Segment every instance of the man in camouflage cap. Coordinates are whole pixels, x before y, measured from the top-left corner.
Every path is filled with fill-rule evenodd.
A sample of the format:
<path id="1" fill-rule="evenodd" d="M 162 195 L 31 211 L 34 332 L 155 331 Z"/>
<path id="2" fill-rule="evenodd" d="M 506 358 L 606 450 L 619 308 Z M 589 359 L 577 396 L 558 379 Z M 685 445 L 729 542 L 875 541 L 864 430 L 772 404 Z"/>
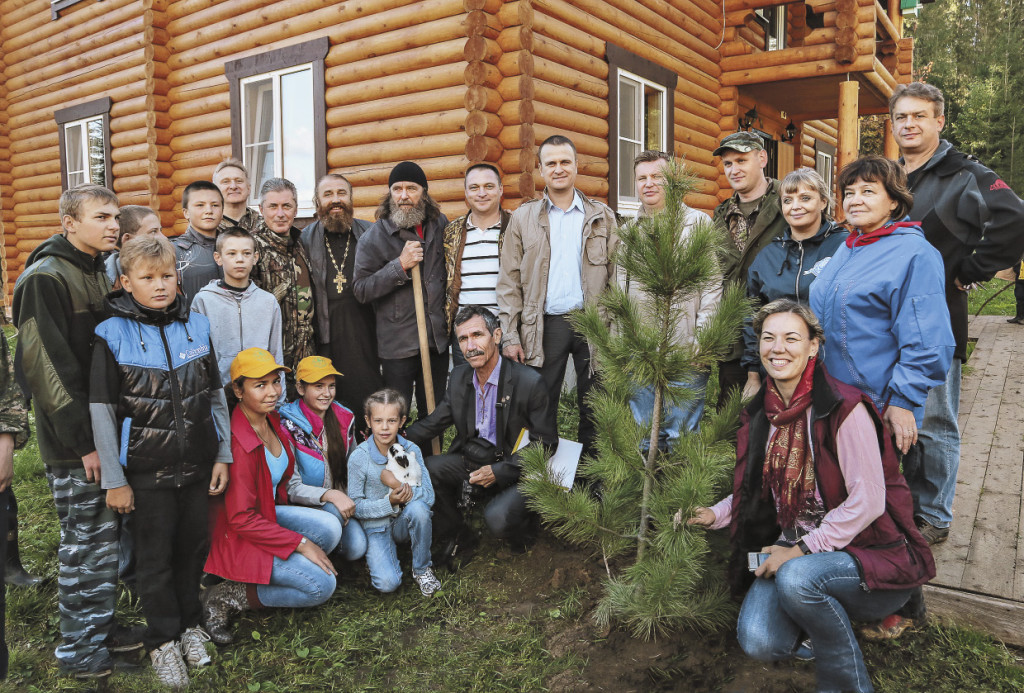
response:
<path id="1" fill-rule="evenodd" d="M 753 132 L 735 132 L 723 138 L 712 154 L 721 158 L 725 175 L 734 194 L 715 209 L 714 221 L 726 231 L 725 248 L 721 260 L 721 267 L 725 283 L 738 282 L 745 286 L 749 268 L 757 254 L 787 227 L 782 214 L 777 181 L 764 175 L 768 160 L 762 138 Z M 740 363 L 743 346 L 738 335 L 731 351 L 719 365 L 719 393 L 718 406 L 721 407 L 732 388 L 744 386 L 748 375 Z"/>

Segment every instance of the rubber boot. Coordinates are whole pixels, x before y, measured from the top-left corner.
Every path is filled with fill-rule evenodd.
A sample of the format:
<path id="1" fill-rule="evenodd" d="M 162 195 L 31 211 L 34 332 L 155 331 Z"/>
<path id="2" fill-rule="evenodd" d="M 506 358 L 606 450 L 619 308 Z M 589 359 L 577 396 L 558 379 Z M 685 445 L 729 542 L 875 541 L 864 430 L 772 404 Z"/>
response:
<path id="1" fill-rule="evenodd" d="M 7 558 L 5 566 L 5 583 L 10 586 L 23 587 L 31 587 L 40 583 L 42 579 L 27 572 L 21 563 L 18 542 L 18 530 L 16 527 L 8 531 L 7 538 L 8 543 L 7 552 Z"/>

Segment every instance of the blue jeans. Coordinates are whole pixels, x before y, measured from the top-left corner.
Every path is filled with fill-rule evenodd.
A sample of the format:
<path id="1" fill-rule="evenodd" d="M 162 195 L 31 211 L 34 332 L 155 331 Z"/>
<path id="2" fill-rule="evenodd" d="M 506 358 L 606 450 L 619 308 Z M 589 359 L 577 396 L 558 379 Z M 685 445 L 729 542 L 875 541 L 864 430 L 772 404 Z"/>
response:
<path id="1" fill-rule="evenodd" d="M 342 534 L 340 542 L 336 549 L 336 553 L 341 555 L 346 561 L 354 561 L 363 557 L 367 549 L 367 542 L 366 535 L 359 521 L 352 517 L 346 522 L 342 517 L 340 512 L 333 503 L 327 502 L 321 508 L 336 517 L 342 524 Z"/>
<path id="2" fill-rule="evenodd" d="M 659 446 L 667 446 L 671 448 L 679 437 L 682 429 L 691 432 L 698 430 L 705 406 L 706 387 L 711 373 L 703 372 L 696 375 L 691 381 L 673 384 L 693 390 L 693 398 L 679 406 L 663 405 L 664 414 L 659 434 Z M 654 405 L 654 389 L 650 386 L 637 391 L 630 401 L 630 408 L 637 423 L 650 427 Z M 640 445 L 645 452 L 649 446 L 649 437 Z"/>
<path id="3" fill-rule="evenodd" d="M 773 579 L 757 578 L 743 601 L 737 625 L 739 644 L 750 657 L 763 661 L 776 661 L 790 658 L 795 654 L 804 635 L 810 638 L 815 658 L 818 691 L 846 691 L 869 692 L 873 690 L 850 619 L 869 621 L 882 619 L 900 608 L 910 597 L 912 589 L 865 592 L 860 587 L 861 581 L 854 558 L 845 551 L 812 554 L 791 559 L 784 564 Z"/>
<path id="4" fill-rule="evenodd" d="M 397 556 L 396 543 L 411 542 L 413 575 L 420 575 L 431 566 L 432 512 L 429 506 L 421 500 L 413 500 L 408 503 L 399 516 L 393 518 L 386 524 L 365 528 L 368 544 L 366 554 L 372 585 L 381 592 L 393 592 L 401 585 L 402 572 Z"/>
<path id="5" fill-rule="evenodd" d="M 316 606 L 328 601 L 336 586 L 336 577 L 295 551 L 285 561 L 275 556 L 269 585 L 258 585 L 257 592 L 260 602 L 267 607 L 280 607 L 291 608 Z M 341 539 L 342 530 L 340 521 L 329 513 L 319 509 L 292 505 L 278 505 L 276 509 L 278 525 L 299 533 L 328 553 L 334 550 Z"/>
<path id="6" fill-rule="evenodd" d="M 935 527 L 948 528 L 952 520 L 952 507 L 955 494 L 961 443 L 958 421 L 961 385 L 961 360 L 954 358 L 945 383 L 932 389 L 926 399 L 923 424 L 918 433 L 918 442 L 903 459 L 904 472 L 913 497 L 916 515 Z"/>

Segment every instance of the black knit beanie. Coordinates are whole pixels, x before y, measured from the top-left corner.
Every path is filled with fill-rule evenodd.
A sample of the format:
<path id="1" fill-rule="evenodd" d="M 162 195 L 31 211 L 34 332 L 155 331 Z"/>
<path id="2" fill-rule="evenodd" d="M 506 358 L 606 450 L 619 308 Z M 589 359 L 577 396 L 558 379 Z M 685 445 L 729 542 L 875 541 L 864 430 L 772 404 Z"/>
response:
<path id="1" fill-rule="evenodd" d="M 425 191 L 428 187 L 427 179 L 423 170 L 418 164 L 410 161 L 403 161 L 394 167 L 389 176 L 388 184 L 389 188 L 397 182 L 411 182 L 422 186 Z"/>

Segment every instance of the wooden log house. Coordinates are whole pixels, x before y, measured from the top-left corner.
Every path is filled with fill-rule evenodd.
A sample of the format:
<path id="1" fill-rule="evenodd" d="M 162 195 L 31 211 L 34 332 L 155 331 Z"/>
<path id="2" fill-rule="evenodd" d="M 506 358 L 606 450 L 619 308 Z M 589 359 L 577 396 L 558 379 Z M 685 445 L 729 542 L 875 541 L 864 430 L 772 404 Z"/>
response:
<path id="1" fill-rule="evenodd" d="M 637 207 L 631 176 L 631 158 L 643 148 L 661 148 L 685 157 L 701 180 L 689 203 L 708 212 L 731 192 L 712 152 L 720 136 L 743 127 L 762 134 L 771 155 L 770 172 L 779 177 L 798 165 L 815 166 L 827 176 L 858 153 L 858 115 L 882 113 L 894 85 L 910 81 L 913 41 L 904 37 L 898 0 L 506 0 L 0 0 L 0 185 L 7 297 L 31 250 L 59 229 L 58 198 L 67 186 L 89 181 L 111 186 L 124 204 L 144 204 L 158 210 L 168 235 L 185 231 L 180 198 L 187 183 L 212 176 L 213 167 L 228 155 L 244 158 L 252 173 L 254 194 L 265 177 L 282 174 L 299 185 L 301 216 L 312 215 L 311 190 L 317 174 L 342 172 L 354 182 L 357 216 L 371 218 L 393 164 L 406 158 L 420 162 L 430 181 L 430 191 L 450 216 L 464 213 L 462 173 L 472 162 L 491 161 L 502 171 L 507 206 L 512 208 L 543 189 L 536 162 L 536 146 L 552 133 L 566 133 L 581 153 L 579 188 L 627 214 Z M 888 133 L 886 153 L 897 153 Z"/>

